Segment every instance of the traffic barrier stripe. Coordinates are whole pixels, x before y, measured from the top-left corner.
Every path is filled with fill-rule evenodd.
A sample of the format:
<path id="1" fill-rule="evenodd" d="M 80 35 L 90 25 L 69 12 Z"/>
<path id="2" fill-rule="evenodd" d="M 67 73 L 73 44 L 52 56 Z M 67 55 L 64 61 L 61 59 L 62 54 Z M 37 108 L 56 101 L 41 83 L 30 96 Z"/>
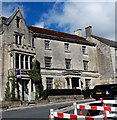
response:
<path id="1" fill-rule="evenodd" d="M 64 118 L 64 117 L 63 113 L 57 113 L 57 116 L 60 118 Z"/>
<path id="2" fill-rule="evenodd" d="M 103 110 L 108 111 L 117 111 L 117 108 L 113 107 L 101 106 L 97 106 L 83 105 L 77 105 L 77 108 L 80 109 L 87 109 L 96 110 L 100 110 L 105 111 Z"/>
<path id="3" fill-rule="evenodd" d="M 85 106 L 84 105 L 80 105 L 79 108 L 81 109 L 85 109 Z"/>
<path id="4" fill-rule="evenodd" d="M 97 110 L 97 106 L 91 106 L 92 111 L 93 110 Z"/>
<path id="5" fill-rule="evenodd" d="M 85 116 L 80 115 L 76 115 L 64 113 L 60 113 L 54 112 L 53 116 L 59 118 L 73 119 L 80 119 L 81 118 L 85 120 L 98 120 L 96 118 Z M 104 118 L 104 116 L 101 116 L 101 118 Z"/>
<path id="6" fill-rule="evenodd" d="M 104 110 L 107 111 L 112 111 L 111 108 L 112 107 L 104 107 Z"/>
<path id="7" fill-rule="evenodd" d="M 88 117 L 86 117 L 85 120 L 94 120 L 94 118 Z"/>
<path id="8" fill-rule="evenodd" d="M 77 115 L 70 115 L 70 119 L 77 119 Z"/>

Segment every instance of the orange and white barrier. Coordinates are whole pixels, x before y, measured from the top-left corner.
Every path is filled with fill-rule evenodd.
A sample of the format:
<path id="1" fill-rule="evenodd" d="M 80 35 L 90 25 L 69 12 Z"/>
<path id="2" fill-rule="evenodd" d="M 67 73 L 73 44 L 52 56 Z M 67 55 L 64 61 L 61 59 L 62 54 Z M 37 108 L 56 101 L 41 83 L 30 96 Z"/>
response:
<path id="1" fill-rule="evenodd" d="M 50 120 L 54 120 L 54 118 L 58 118 L 69 119 L 86 120 L 107 120 L 107 119 L 110 110 L 112 113 L 112 111 L 115 112 L 117 111 L 117 108 L 115 107 L 109 107 L 104 105 L 109 104 L 116 104 L 115 100 L 111 101 L 113 100 L 109 101 L 111 100 L 105 100 L 101 99 L 100 101 L 90 102 L 83 104 L 78 104 L 74 103 L 73 106 L 66 107 L 61 109 L 57 110 L 54 111 L 54 109 L 50 109 L 50 113 L 49 118 Z M 102 111 L 103 114 L 102 115 L 90 116 L 83 116 L 82 109 L 89 110 L 97 110 Z M 103 103 L 102 106 L 91 106 L 91 104 L 95 104 L 96 103 Z M 71 110 L 74 110 L 74 113 L 72 114 L 70 114 L 67 112 Z M 79 114 L 78 112 L 77 108 L 78 109 L 80 110 Z"/>
<path id="2" fill-rule="evenodd" d="M 68 119 L 75 119 L 82 120 L 80 119 L 84 120 L 101 120 L 105 117 L 102 115 L 97 116 L 99 117 L 96 116 L 92 117 L 86 116 L 76 115 L 64 113 L 59 113 L 52 110 L 54 109 L 51 109 L 51 115 L 49 117 L 50 120 L 54 120 L 54 117 Z M 97 118 L 98 118 L 99 119 L 97 119 Z"/>

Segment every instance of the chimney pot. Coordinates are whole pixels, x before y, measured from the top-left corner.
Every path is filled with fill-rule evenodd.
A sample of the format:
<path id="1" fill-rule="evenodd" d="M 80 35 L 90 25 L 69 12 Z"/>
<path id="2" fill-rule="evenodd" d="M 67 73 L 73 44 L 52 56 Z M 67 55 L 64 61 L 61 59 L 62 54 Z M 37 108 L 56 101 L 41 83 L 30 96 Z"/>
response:
<path id="1" fill-rule="evenodd" d="M 74 33 L 74 34 L 79 36 L 82 37 L 82 29 L 77 29 L 79 30 L 75 30 Z"/>
<path id="2" fill-rule="evenodd" d="M 92 31 L 92 26 L 89 26 L 85 28 L 86 36 L 87 37 L 91 37 Z"/>

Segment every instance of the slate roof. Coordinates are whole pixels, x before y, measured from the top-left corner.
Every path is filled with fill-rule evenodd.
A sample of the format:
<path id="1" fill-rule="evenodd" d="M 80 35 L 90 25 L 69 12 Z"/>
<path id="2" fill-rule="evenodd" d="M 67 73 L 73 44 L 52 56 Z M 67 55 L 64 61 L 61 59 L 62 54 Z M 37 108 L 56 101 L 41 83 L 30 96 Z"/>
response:
<path id="1" fill-rule="evenodd" d="M 115 41 L 114 41 L 104 38 L 93 35 L 91 35 L 92 37 L 100 41 L 100 42 L 104 43 L 109 46 L 112 47 L 113 47 L 117 48 L 117 42 Z"/>
<path id="2" fill-rule="evenodd" d="M 90 42 L 86 40 L 86 38 L 78 36 L 79 35 L 75 35 L 67 33 L 56 31 L 55 30 L 51 30 L 43 28 L 36 27 L 27 25 L 28 29 L 34 33 L 43 35 L 47 36 L 45 35 L 56 37 L 56 39 L 60 39 L 58 40 L 64 39 L 64 41 L 69 41 L 70 42 L 82 44 L 87 45 L 95 46 L 95 44 Z"/>
<path id="3" fill-rule="evenodd" d="M 49 30 L 49 29 L 42 28 L 31 26 L 27 25 L 29 26 L 27 26 L 29 30 L 35 33 L 39 33 L 44 34 L 55 36 L 67 38 L 75 39 L 79 40 L 86 41 L 86 39 L 82 37 L 80 37 L 76 35 L 66 33 L 53 30 Z"/>

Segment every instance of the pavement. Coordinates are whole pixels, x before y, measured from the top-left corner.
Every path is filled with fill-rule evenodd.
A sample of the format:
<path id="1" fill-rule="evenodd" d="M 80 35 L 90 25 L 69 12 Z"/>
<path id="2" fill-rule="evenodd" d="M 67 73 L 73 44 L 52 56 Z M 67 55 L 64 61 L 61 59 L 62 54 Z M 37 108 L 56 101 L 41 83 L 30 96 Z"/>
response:
<path id="1" fill-rule="evenodd" d="M 27 109 L 41 107 L 46 106 L 57 105 L 62 104 L 60 105 L 64 104 L 78 102 L 86 102 L 95 101 L 95 99 L 91 99 L 93 98 L 89 99 L 77 100 L 72 101 L 68 101 L 56 103 L 52 103 L 52 102 L 44 104 L 38 104 L 26 106 L 21 106 L 14 108 L 10 108 L 2 110 L 1 109 L 2 113 L 4 111 L 14 111 L 23 109 Z"/>

